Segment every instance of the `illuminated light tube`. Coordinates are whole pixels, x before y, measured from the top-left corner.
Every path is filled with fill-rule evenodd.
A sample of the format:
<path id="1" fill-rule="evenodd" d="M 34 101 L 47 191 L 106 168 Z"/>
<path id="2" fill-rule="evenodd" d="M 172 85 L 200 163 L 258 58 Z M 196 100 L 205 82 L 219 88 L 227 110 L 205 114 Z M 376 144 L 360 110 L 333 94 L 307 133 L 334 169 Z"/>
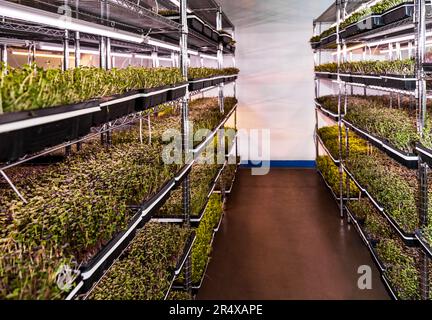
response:
<path id="1" fill-rule="evenodd" d="M 171 58 L 159 57 L 158 60 L 163 61 L 172 61 L 172 59 Z"/>
<path id="2" fill-rule="evenodd" d="M 39 48 L 39 50 L 44 51 L 48 51 L 63 52 L 63 50 L 64 50 L 62 46 L 46 45 L 40 45 Z M 80 53 L 85 54 L 99 55 L 99 51 L 95 50 L 87 49 L 82 49 L 81 47 L 80 52 Z M 72 54 L 75 48 L 73 47 L 68 47 Z"/>
<path id="3" fill-rule="evenodd" d="M 152 56 L 146 55 L 139 54 L 135 55 L 135 58 L 141 59 L 152 60 L 153 58 Z"/>
<path id="4" fill-rule="evenodd" d="M 206 58 L 204 59 L 218 60 L 218 57 L 214 56 L 207 55 L 205 54 L 201 54 L 201 57 Z"/>
<path id="5" fill-rule="evenodd" d="M 135 56 L 132 54 L 122 53 L 112 52 L 111 55 L 115 57 L 131 58 L 134 57 L 140 59 L 144 59 L 151 60 L 153 59 L 150 55 L 136 54 Z M 46 51 L 50 51 L 63 52 L 63 47 L 61 46 L 47 45 L 44 44 L 39 46 L 39 50 Z M 85 54 L 100 55 L 99 51 L 95 50 L 87 49 L 82 49 L 79 51 L 83 54 Z M 157 59 L 162 60 L 171 61 L 171 58 L 166 58 L 160 57 Z M 74 47 L 70 47 L 71 53 L 73 54 Z"/>
<path id="6" fill-rule="evenodd" d="M 133 54 L 117 53 L 112 53 L 112 56 L 117 57 L 127 58 L 131 58 L 144 59 L 151 60 L 154 58 L 148 55 L 142 55 L 138 54 L 134 56 Z M 57 54 L 36 53 L 34 56 L 36 57 L 47 58 L 52 58 L 63 59 L 63 55 Z M 28 52 L 18 51 L 13 51 L 12 53 L 13 55 L 22 56 L 28 56 L 29 54 Z M 170 58 L 160 57 L 156 58 L 161 61 L 172 61 Z M 40 50 L 53 51 L 59 51 L 57 50 L 51 50 L 54 49 L 59 49 L 55 47 L 51 48 L 49 48 L 43 47 L 45 48 Z M 86 53 L 91 54 L 97 55 L 100 53 L 97 51 L 86 50 L 89 51 Z M 73 59 L 73 53 L 70 57 L 70 59 Z M 84 53 L 83 51 L 80 52 Z"/>
<path id="7" fill-rule="evenodd" d="M 9 2 L 3 1 L 0 4 L 0 16 L 7 17 L 7 18 L 16 19 L 57 28 L 63 30 L 69 30 L 107 37 L 114 39 L 141 44 L 144 43 L 144 37 L 135 35 L 131 33 L 121 31 L 87 22 L 57 14 Z"/>
<path id="8" fill-rule="evenodd" d="M 149 45 L 167 49 L 179 52 L 181 51 L 179 46 L 177 46 L 163 42 L 152 39 L 148 39 L 147 44 Z M 188 50 L 188 53 L 192 55 L 198 56 L 199 55 L 198 51 L 192 50 Z"/>
<path id="9" fill-rule="evenodd" d="M 384 49 L 379 51 L 381 52 L 379 53 L 387 54 L 385 53 L 390 53 L 390 50 L 388 49 Z M 404 47 L 400 48 L 400 51 L 409 51 L 410 49 L 409 47 Z M 432 47 L 432 42 L 427 42 L 426 44 L 426 48 L 428 48 Z M 418 47 L 414 45 L 413 45 L 411 49 L 411 50 L 414 50 Z M 391 52 L 397 52 L 397 50 L 395 49 Z"/>
<path id="10" fill-rule="evenodd" d="M 35 57 L 52 58 L 63 59 L 63 55 L 55 54 L 35 53 L 37 54 L 34 54 Z M 28 56 L 29 54 L 28 52 L 14 51 L 12 53 L 13 55 L 22 56 Z M 72 59 L 72 57 L 69 58 Z"/>

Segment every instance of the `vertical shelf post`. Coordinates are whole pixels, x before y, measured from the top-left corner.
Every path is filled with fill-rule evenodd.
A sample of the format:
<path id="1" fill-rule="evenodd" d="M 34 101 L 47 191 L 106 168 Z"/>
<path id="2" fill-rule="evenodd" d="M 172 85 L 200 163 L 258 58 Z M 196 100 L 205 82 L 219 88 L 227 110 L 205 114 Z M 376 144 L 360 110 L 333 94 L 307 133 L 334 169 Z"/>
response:
<path id="1" fill-rule="evenodd" d="M 342 116 L 341 118 L 342 110 L 342 84 L 340 74 L 341 57 L 342 43 L 340 35 L 340 25 L 341 21 L 342 9 L 344 10 L 345 0 L 337 0 L 336 4 L 337 8 L 336 13 L 336 27 L 337 59 L 337 72 L 338 94 L 338 117 L 339 137 L 339 160 L 341 165 L 339 167 L 339 172 L 340 180 L 339 178 L 340 196 L 339 206 L 340 208 L 340 217 L 343 218 L 344 214 L 344 186 L 343 175 L 342 156 L 343 158 L 342 150 L 343 146 L 342 131 Z"/>
<path id="2" fill-rule="evenodd" d="M 222 82 L 218 87 L 219 93 L 218 97 L 219 105 L 221 113 L 224 113 L 224 85 Z M 223 57 L 223 44 L 219 39 L 217 54 L 218 68 L 221 69 L 223 68 L 223 62 L 224 64 Z M 221 7 L 219 7 L 217 13 L 216 20 L 217 30 L 218 32 L 222 31 L 222 11 Z"/>
<path id="3" fill-rule="evenodd" d="M 417 126 L 420 134 L 422 137 L 425 129 L 425 121 L 427 113 L 426 77 L 424 69 L 426 46 L 426 5 L 425 0 L 414 0 L 414 7 L 415 12 L 414 16 L 416 49 L 416 73 L 417 83 L 416 96 L 418 112 L 418 124 Z M 428 177 L 429 169 L 427 164 L 422 161 L 421 156 L 419 159 L 419 172 L 420 204 L 419 213 L 420 229 L 428 225 Z M 420 291 L 422 300 L 428 300 L 430 291 L 429 282 L 429 266 L 430 260 L 425 252 L 422 252 L 421 259 Z"/>
<path id="4" fill-rule="evenodd" d="M 188 37 L 187 8 L 187 0 L 180 0 L 180 7 L 181 23 L 182 27 L 181 32 L 180 47 L 181 51 L 180 62 L 182 75 L 185 81 L 188 81 L 188 62 L 189 58 L 188 53 Z M 181 111 L 182 117 L 181 121 L 182 129 L 182 144 L 185 163 L 189 162 L 191 154 L 189 143 L 189 129 L 190 131 L 188 118 L 189 112 L 189 91 L 187 87 L 186 94 L 182 100 L 182 106 Z M 182 198 L 184 219 L 186 227 L 190 227 L 191 218 L 190 213 L 190 178 L 189 173 L 185 178 L 182 185 Z M 185 270 L 185 285 L 186 291 L 191 292 L 191 271 L 192 265 L 191 256 L 189 255 L 184 266 Z"/>
<path id="5" fill-rule="evenodd" d="M 8 56 L 7 45 L 5 44 L 4 43 L 1 47 L 1 61 L 6 67 L 8 63 Z"/>
<path id="6" fill-rule="evenodd" d="M 107 68 L 106 59 L 106 39 L 104 36 L 100 36 L 99 39 L 99 65 L 101 69 L 105 69 Z M 105 0 L 102 0 L 100 4 L 100 15 L 101 19 L 104 19 L 105 17 Z"/>
<path id="7" fill-rule="evenodd" d="M 217 134 L 218 138 L 218 149 L 217 147 L 218 152 L 224 155 L 223 159 L 225 160 L 225 139 L 224 128 L 221 128 Z M 218 100 L 220 111 L 223 115 L 224 111 L 224 84 L 220 83 L 218 86 Z M 223 42 L 219 39 L 217 54 L 218 62 L 218 68 L 221 69 L 223 68 Z M 216 21 L 216 28 L 218 32 L 222 31 L 223 27 L 222 22 L 222 9 L 223 8 L 219 7 L 217 12 Z M 224 204 L 226 199 L 225 194 L 225 185 L 223 177 L 223 174 L 221 174 L 219 182 L 221 191 L 222 200 Z M 217 157 L 218 162 L 222 160 L 221 156 Z M 218 163 L 219 165 L 223 165 L 222 163 Z"/>
<path id="8" fill-rule="evenodd" d="M 77 32 L 75 34 L 75 68 L 79 68 L 81 64 L 81 53 L 80 38 L 80 34 L 81 33 Z"/>
<path id="9" fill-rule="evenodd" d="M 74 46 L 75 54 L 75 68 L 79 68 L 81 64 L 81 42 L 80 44 L 81 36 L 79 31 L 75 32 L 75 48 Z M 76 18 L 79 19 L 79 0 L 75 0 L 75 6 L 76 14 Z"/>

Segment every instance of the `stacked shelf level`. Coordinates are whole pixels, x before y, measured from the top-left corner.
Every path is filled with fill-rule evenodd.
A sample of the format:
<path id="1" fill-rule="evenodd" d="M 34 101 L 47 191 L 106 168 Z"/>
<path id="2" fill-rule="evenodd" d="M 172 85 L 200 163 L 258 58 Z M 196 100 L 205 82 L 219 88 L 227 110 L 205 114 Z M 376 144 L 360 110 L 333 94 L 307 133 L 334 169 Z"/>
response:
<path id="1" fill-rule="evenodd" d="M 221 212 L 210 235 L 213 239 L 224 217 L 222 206 L 233 186 L 238 165 L 236 135 L 228 137 L 229 148 L 211 182 L 198 220 L 192 211 L 193 193 L 191 189 L 192 176 L 202 154 L 217 140 L 217 147 L 225 148 L 225 128 L 230 124 L 236 131 L 236 98 L 224 96 L 224 86 L 235 85 L 238 71 L 234 65 L 224 69 L 224 56 L 235 57 L 234 27 L 216 1 L 206 1 L 207 10 L 200 10 L 201 2 L 183 0 L 177 5 L 170 1 L 159 1 L 157 8 L 145 2 L 123 0 L 107 1 L 20 1 L 0 2 L 3 19 L 0 23 L 2 77 L 17 75 L 20 69 L 10 67 L 17 55 L 27 52 L 28 76 L 48 75 L 54 71 L 59 77 L 68 73 L 91 82 L 83 67 L 83 54 L 98 58 L 98 67 L 91 66 L 102 80 L 123 77 L 123 82 L 131 82 L 128 88 L 94 96 L 80 96 L 87 86 L 76 91 L 81 99 L 56 98 L 55 103 L 34 107 L 20 108 L 20 103 L 13 104 L 13 110 L 3 109 L 9 100 L 3 103 L 0 118 L 0 209 L 2 264 L 20 262 L 24 269 L 16 271 L 31 278 L 31 283 L 19 285 L 15 271 L 6 272 L 0 283 L 0 296 L 11 299 L 114 299 L 127 296 L 131 299 L 169 299 L 177 296 L 173 288 L 181 289 L 183 295 L 193 298 L 197 283 L 192 283 L 194 250 L 202 239 L 197 232 L 202 218 L 208 220 L 217 203 L 221 203 Z M 168 129 L 180 132 L 182 145 L 180 163 L 165 163 L 163 157 L 167 144 L 161 137 Z M 189 144 L 190 129 L 189 120 L 213 125 L 207 137 L 193 145 Z M 158 216 L 180 189 L 180 203 L 175 221 Z M 61 70 L 35 66 L 42 55 L 61 60 Z M 196 15 L 212 34 L 190 28 L 188 15 Z M 32 215 L 32 227 L 39 231 L 41 216 L 48 220 L 42 223 L 51 230 L 49 237 L 45 227 L 31 239 L 32 229 L 25 224 L 27 214 Z M 23 232 L 14 233 L 17 221 L 10 210 L 23 217 Z M 148 291 L 116 284 L 120 278 L 127 283 L 146 287 Z M 177 11 L 178 19 L 172 19 L 159 13 L 165 10 Z M 197 99 L 199 94 L 215 92 L 216 98 Z M 206 68 L 206 62 L 217 61 L 217 68 Z M 116 59 L 124 59 L 121 68 L 115 66 Z M 234 168 L 234 176 L 225 174 L 228 168 Z M 83 220 L 70 218 L 73 212 Z M 157 284 L 152 273 L 159 272 Z M 194 66 L 193 59 L 200 60 L 200 65 Z M 77 193 L 82 193 L 82 201 L 77 200 Z M 49 251 L 52 260 L 43 256 Z M 91 87 L 99 85 L 88 82 Z M 63 83 L 62 90 L 69 87 Z"/>
<path id="2" fill-rule="evenodd" d="M 310 40 L 315 53 L 316 115 L 316 150 L 319 169 L 328 169 L 330 163 L 335 167 L 325 181 L 330 188 L 340 208 L 340 215 L 353 224 L 367 247 L 380 272 L 391 297 L 395 299 L 431 299 L 430 291 L 432 266 L 431 262 L 429 198 L 432 190 L 429 183 L 431 158 L 429 139 L 430 130 L 428 116 L 430 109 L 429 63 L 426 43 L 429 38 L 430 20 L 430 6 L 426 0 L 393 2 L 385 1 L 337 1 L 314 22 L 315 30 L 322 33 Z M 385 250 L 391 248 L 400 260 L 387 256 Z M 411 270 L 404 276 L 400 274 L 400 269 Z M 324 24 L 330 25 L 329 32 L 322 28 Z M 353 189 L 357 197 L 352 198 Z"/>

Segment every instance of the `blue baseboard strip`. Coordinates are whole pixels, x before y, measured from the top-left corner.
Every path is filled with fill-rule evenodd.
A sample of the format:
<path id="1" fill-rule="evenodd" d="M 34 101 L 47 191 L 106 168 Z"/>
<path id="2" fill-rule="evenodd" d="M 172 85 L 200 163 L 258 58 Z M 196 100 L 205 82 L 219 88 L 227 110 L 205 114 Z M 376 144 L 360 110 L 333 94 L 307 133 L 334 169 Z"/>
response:
<path id="1" fill-rule="evenodd" d="M 316 161 L 310 160 L 312 161 L 304 160 L 273 160 L 266 164 L 264 165 L 269 166 L 271 167 L 269 168 L 316 168 Z M 247 162 L 242 162 L 240 166 L 242 168 L 253 168 L 262 167 L 262 162 L 249 161 Z"/>

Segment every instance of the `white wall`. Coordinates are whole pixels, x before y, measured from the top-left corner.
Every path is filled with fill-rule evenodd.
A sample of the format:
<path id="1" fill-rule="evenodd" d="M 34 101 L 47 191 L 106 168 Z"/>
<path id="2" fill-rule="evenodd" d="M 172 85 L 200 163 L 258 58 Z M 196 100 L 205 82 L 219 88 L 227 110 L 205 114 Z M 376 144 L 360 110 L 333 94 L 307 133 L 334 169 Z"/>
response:
<path id="1" fill-rule="evenodd" d="M 239 110 L 239 127 L 245 129 L 271 129 L 271 160 L 314 160 L 315 156 L 313 139 L 314 121 L 314 109 L 313 54 L 308 41 L 312 35 L 312 21 L 334 1 L 331 0 L 220 0 L 221 6 L 236 26 L 237 52 L 237 60 L 241 73 L 238 84 Z M 247 159 L 243 142 L 242 151 L 243 160 Z"/>

